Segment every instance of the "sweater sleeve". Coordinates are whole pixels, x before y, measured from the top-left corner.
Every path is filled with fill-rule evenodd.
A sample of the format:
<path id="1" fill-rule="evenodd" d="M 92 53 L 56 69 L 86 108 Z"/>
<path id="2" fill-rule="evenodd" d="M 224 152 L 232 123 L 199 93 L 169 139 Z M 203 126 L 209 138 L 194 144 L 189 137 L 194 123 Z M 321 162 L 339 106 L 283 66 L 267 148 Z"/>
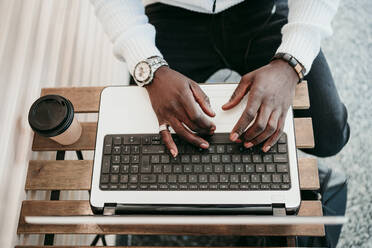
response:
<path id="1" fill-rule="evenodd" d="M 337 10 L 339 4 L 339 0 L 288 0 L 289 11 L 287 24 L 282 27 L 282 42 L 276 52 L 288 53 L 295 57 L 305 68 L 307 74 L 310 70 L 313 62 L 320 50 L 320 45 L 322 38 L 329 36 L 332 34 L 331 22 Z"/>
<path id="2" fill-rule="evenodd" d="M 145 15 L 144 8 L 142 1 L 136 0 L 90 0 L 95 9 L 96 15 L 102 24 L 104 30 L 110 39 L 114 46 L 114 55 L 121 60 L 126 62 L 130 73 L 133 74 L 135 65 L 140 61 L 152 56 L 162 56 L 155 44 L 155 27 L 148 22 L 148 17 Z"/>

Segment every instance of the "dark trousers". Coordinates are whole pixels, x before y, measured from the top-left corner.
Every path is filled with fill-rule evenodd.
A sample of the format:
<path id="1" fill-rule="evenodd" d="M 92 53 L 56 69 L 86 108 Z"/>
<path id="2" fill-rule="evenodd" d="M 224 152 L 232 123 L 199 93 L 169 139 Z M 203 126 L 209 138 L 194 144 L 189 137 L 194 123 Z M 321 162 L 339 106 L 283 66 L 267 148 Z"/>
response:
<path id="1" fill-rule="evenodd" d="M 287 7 L 285 1 L 277 1 L 276 10 L 273 14 L 274 0 L 262 0 L 260 1 L 246 1 L 217 14 L 203 14 L 163 4 L 154 4 L 146 7 L 146 13 L 149 18 L 149 22 L 156 27 L 156 44 L 171 68 L 185 75 L 199 83 L 203 83 L 216 71 L 223 68 L 228 68 L 237 72 L 241 75 L 245 74 L 267 64 L 275 53 L 281 42 L 281 27 L 287 23 Z M 315 149 L 304 149 L 305 152 L 321 157 L 332 156 L 339 152 L 349 139 L 350 130 L 347 121 L 347 111 L 340 99 L 324 55 L 321 51 L 316 58 L 309 73 L 305 78 L 308 82 L 310 102 L 310 110 L 295 110 L 295 117 L 311 117 L 313 122 Z"/>

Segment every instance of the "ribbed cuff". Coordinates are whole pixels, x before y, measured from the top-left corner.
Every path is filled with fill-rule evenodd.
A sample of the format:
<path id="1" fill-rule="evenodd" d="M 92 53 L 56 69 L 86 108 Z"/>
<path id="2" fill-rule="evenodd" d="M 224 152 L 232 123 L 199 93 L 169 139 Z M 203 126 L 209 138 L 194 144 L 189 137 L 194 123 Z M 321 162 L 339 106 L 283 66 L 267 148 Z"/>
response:
<path id="1" fill-rule="evenodd" d="M 305 76 L 310 70 L 313 62 L 315 58 L 318 54 L 320 50 L 320 36 L 318 32 L 313 32 L 311 27 L 305 29 L 303 24 L 300 28 L 295 24 L 288 24 L 282 28 L 282 42 L 276 52 L 287 53 L 294 57 L 305 67 L 306 71 Z"/>
<path id="2" fill-rule="evenodd" d="M 133 75 L 134 69 L 138 62 L 142 61 L 152 56 L 158 56 L 163 57 L 162 55 L 155 45 L 155 30 L 153 26 L 149 24 L 145 24 L 139 29 L 132 33 L 131 32 L 127 32 L 123 35 L 117 39 L 114 45 L 114 53 L 117 58 L 126 62 L 128 67 L 129 72 Z"/>

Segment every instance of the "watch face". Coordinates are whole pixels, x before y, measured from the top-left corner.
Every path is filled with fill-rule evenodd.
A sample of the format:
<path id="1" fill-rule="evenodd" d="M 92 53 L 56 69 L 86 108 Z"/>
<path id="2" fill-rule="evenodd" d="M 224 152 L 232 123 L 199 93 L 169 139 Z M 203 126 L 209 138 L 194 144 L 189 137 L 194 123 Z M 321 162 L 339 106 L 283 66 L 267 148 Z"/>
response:
<path id="1" fill-rule="evenodd" d="M 136 67 L 134 71 L 134 76 L 137 81 L 142 82 L 146 81 L 149 78 L 151 73 L 151 69 L 149 64 L 145 62 L 140 62 Z"/>

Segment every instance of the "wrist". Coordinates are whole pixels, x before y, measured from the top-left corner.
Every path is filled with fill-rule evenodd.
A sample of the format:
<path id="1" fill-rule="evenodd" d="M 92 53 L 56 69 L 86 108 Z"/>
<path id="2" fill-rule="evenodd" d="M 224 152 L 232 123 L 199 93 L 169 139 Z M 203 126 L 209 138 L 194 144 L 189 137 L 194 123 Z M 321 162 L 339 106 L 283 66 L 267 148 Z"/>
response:
<path id="1" fill-rule="evenodd" d="M 280 72 L 285 74 L 291 83 L 292 82 L 294 86 L 295 85 L 297 84 L 299 80 L 299 76 L 298 75 L 295 71 L 286 61 L 279 59 L 275 59 L 270 62 L 270 65 L 273 66 L 279 70 Z"/>
<path id="2" fill-rule="evenodd" d="M 152 80 L 149 84 L 143 86 L 147 89 L 148 90 L 149 90 L 160 83 L 160 79 L 166 74 L 169 69 L 169 67 L 165 65 L 162 65 L 154 72 L 154 76 Z"/>
<path id="3" fill-rule="evenodd" d="M 277 60 L 285 62 L 286 64 L 292 68 L 292 69 L 296 74 L 298 78 L 298 83 L 300 83 L 303 79 L 306 72 L 306 70 L 304 66 L 294 57 L 291 55 L 287 53 L 276 53 L 272 59 L 271 61 L 273 62 Z"/>

